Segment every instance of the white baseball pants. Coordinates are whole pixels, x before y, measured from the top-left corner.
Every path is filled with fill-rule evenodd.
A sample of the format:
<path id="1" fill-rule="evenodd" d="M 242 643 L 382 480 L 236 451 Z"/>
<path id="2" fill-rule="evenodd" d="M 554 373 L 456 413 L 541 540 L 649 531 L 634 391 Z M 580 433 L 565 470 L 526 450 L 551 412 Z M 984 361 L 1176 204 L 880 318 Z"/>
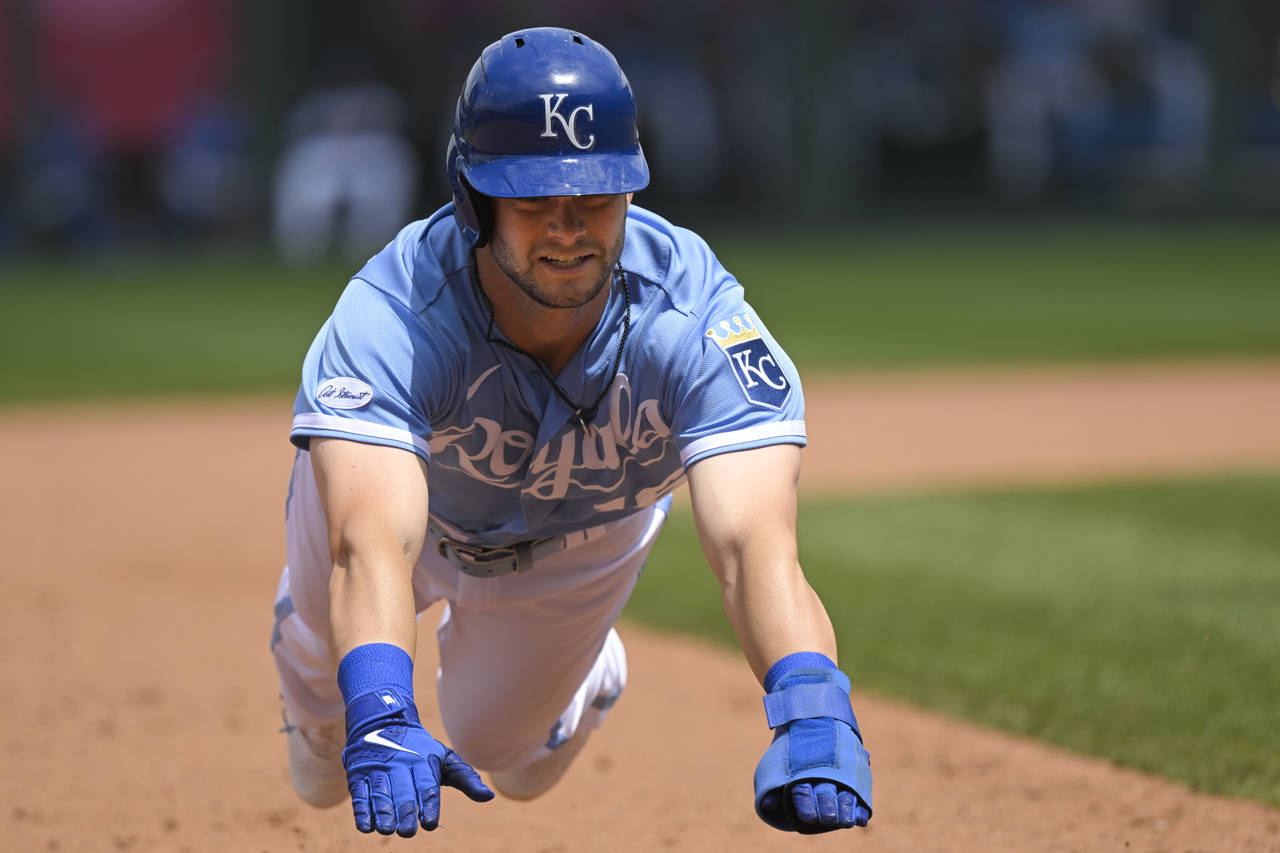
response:
<path id="1" fill-rule="evenodd" d="M 433 733 L 479 770 L 512 770 L 540 760 L 578 731 L 597 728 L 626 683 L 625 651 L 613 628 L 667 515 L 670 498 L 611 525 L 603 536 L 536 561 L 529 571 L 489 578 L 467 576 L 438 554 L 436 540 L 428 536 L 414 574 L 415 603 L 419 615 L 438 600 L 446 603 L 437 631 L 440 665 L 437 674 L 437 699 L 446 732 Z M 327 529 L 308 452 L 296 454 L 287 509 L 287 563 L 279 582 L 272 647 L 288 720 L 296 726 L 342 722 L 344 707 L 328 645 L 330 563 Z"/>

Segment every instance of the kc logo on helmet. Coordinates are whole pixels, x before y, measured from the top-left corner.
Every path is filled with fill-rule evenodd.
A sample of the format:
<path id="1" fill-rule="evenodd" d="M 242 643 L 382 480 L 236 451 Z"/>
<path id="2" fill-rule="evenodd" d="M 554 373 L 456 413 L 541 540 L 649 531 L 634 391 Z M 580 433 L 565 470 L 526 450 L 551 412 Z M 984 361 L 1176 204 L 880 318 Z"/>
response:
<path id="1" fill-rule="evenodd" d="M 748 399 L 757 404 L 780 410 L 788 398 L 791 388 L 789 381 L 749 315 L 735 316 L 729 321 L 721 321 L 717 326 L 706 331 L 706 336 L 715 341 L 728 358 L 738 382 Z"/>
<path id="2" fill-rule="evenodd" d="M 545 126 L 540 138 L 560 138 L 553 125 L 554 120 L 559 122 L 569 141 L 575 148 L 585 151 L 594 147 L 596 137 L 594 133 L 590 133 L 585 143 L 579 140 L 576 125 L 580 114 L 585 112 L 587 119 L 594 121 L 594 104 L 588 104 L 579 106 L 570 111 L 567 118 L 559 111 L 568 93 L 547 93 L 538 95 L 545 105 Z"/>

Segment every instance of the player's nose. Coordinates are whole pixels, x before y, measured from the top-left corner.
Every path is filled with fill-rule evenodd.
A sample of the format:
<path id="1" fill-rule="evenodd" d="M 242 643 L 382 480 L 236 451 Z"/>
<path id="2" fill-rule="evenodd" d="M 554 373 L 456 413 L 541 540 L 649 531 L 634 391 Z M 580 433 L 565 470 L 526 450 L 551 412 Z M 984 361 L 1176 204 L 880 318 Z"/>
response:
<path id="1" fill-rule="evenodd" d="M 574 196 L 558 196 L 553 198 L 547 221 L 548 230 L 552 236 L 562 240 L 572 241 L 586 232 L 586 221 L 581 204 L 581 198 Z"/>

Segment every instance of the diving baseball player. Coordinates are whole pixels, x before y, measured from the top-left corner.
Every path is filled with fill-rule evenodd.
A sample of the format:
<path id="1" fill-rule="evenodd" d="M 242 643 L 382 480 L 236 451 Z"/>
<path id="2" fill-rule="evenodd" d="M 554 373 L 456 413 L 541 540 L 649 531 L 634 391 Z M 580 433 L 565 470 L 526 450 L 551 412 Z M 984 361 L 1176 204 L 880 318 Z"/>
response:
<path id="1" fill-rule="evenodd" d="M 703 239 L 631 203 L 650 178 L 639 141 L 632 90 L 612 54 L 585 35 L 540 27 L 511 33 L 483 50 L 460 95 L 446 162 L 453 203 L 407 227 L 353 277 L 306 356 L 290 437 L 298 449 L 287 506 L 287 564 L 279 583 L 272 645 L 284 701 L 292 782 L 302 800 L 322 808 L 350 799 L 359 831 L 406 835 L 438 826 L 442 784 L 483 802 L 495 796 L 473 768 L 486 769 L 497 791 L 519 800 L 539 796 L 560 778 L 627 683 L 625 653 L 614 626 L 665 519 L 673 490 L 686 480 L 704 554 L 722 586 L 724 608 L 764 693 L 765 721 L 774 734 L 755 773 L 755 811 L 774 828 L 808 833 L 866 824 L 871 814 L 871 776 L 830 621 L 796 561 L 796 486 L 805 434 L 801 385 L 792 364 Z M 419 721 L 412 673 L 418 614 L 443 599 L 436 692 L 445 731 L 427 732 Z"/>

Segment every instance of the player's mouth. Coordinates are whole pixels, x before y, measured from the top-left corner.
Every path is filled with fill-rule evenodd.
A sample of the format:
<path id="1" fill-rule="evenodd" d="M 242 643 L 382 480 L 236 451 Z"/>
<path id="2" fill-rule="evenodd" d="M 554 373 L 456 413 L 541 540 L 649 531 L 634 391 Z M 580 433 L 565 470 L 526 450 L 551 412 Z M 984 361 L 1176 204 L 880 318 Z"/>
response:
<path id="1" fill-rule="evenodd" d="M 592 254 L 583 254 L 579 255 L 543 255 L 538 259 L 542 262 L 557 270 L 569 272 L 578 270 L 585 266 L 593 256 Z"/>

